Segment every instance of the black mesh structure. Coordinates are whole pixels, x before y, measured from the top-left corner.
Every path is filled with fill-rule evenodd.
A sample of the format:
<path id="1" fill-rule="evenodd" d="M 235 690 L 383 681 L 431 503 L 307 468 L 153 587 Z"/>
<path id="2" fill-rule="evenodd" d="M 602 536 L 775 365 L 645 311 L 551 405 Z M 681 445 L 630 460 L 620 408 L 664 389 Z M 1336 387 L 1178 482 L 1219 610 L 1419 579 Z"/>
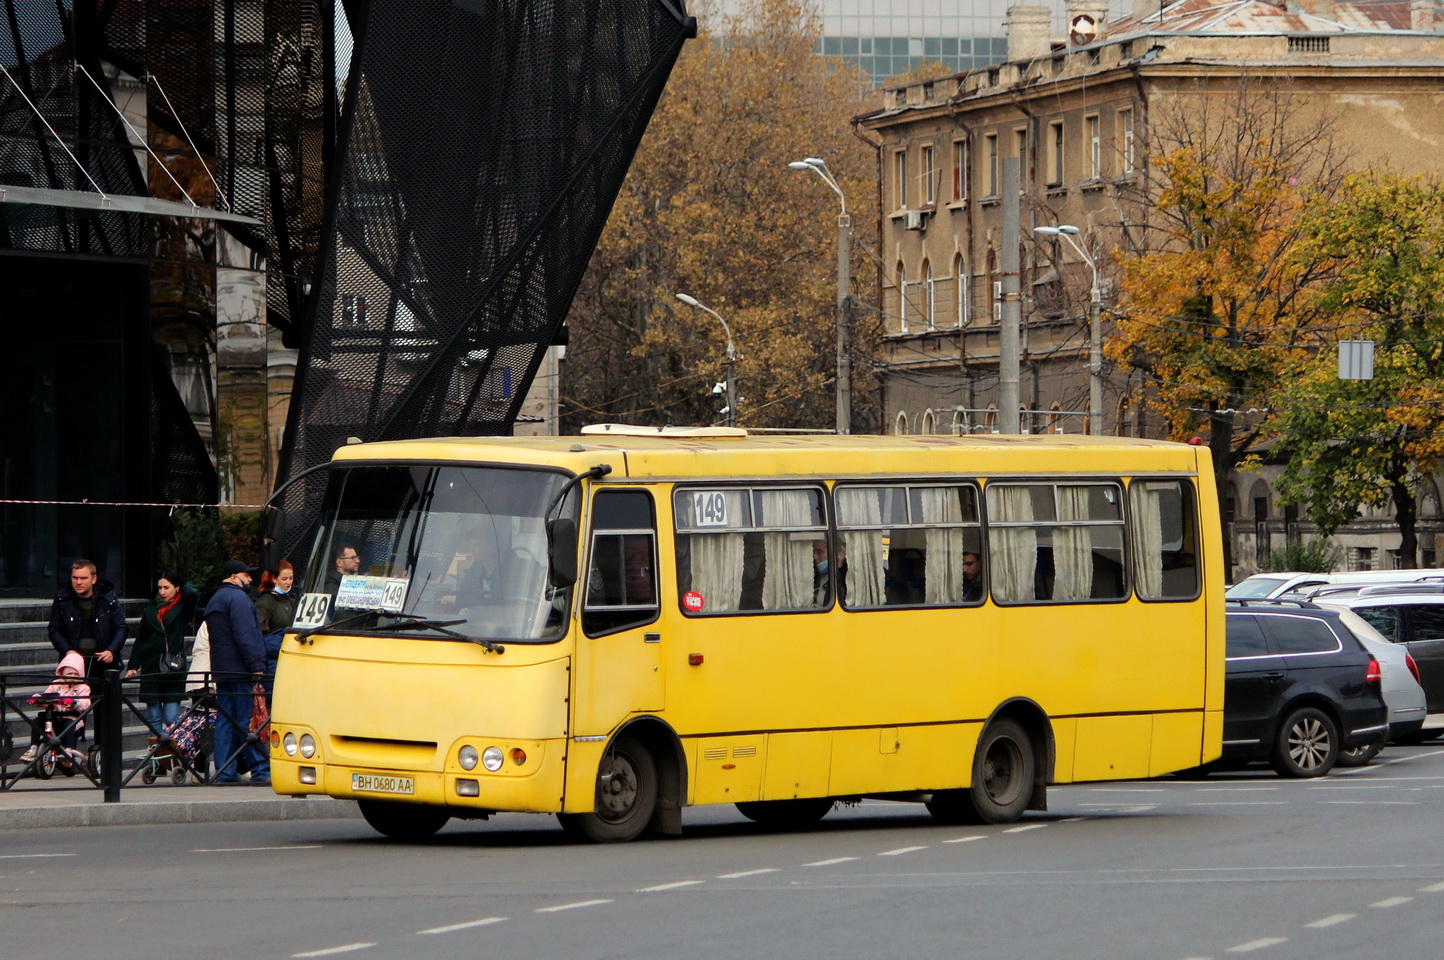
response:
<path id="1" fill-rule="evenodd" d="M 35 391 L 54 387 L 57 400 L 0 426 L 0 498 L 216 503 L 236 462 L 264 464 L 267 326 L 290 346 L 300 346 L 306 293 L 314 282 L 338 100 L 333 40 L 334 0 L 0 0 L 0 186 L 45 191 L 44 202 L 0 202 L 0 288 L 13 292 L 0 311 L 0 331 L 19 352 L 14 362 L 38 370 Z M 43 507 L 0 505 L 8 551 L 0 567 L 0 591 L 53 587 L 51 566 L 76 555 L 94 556 L 106 577 L 138 588 L 148 582 L 156 543 L 140 509 L 103 518 L 100 509 L 70 511 L 54 522 Z M 202 216 L 96 207 L 100 193 L 115 199 L 195 203 Z M 115 446 L 102 463 L 68 463 L 69 450 L 91 449 L 97 433 Z M 238 358 L 247 376 L 240 403 L 227 401 Z M 213 219 L 206 209 L 255 218 L 257 225 Z M 253 420 L 225 433 L 231 407 Z M 260 437 L 244 448 L 235 438 Z"/>
<path id="2" fill-rule="evenodd" d="M 369 440 L 508 433 L 545 350 L 554 341 L 681 45 L 696 29 L 679 0 L 359 0 L 346 5 L 356 37 L 320 275 L 288 428 L 288 458 L 282 479 L 323 463 L 350 435 Z M 300 521 L 317 492 L 297 483 L 285 503 Z M 304 522 L 291 523 L 293 545 Z"/>

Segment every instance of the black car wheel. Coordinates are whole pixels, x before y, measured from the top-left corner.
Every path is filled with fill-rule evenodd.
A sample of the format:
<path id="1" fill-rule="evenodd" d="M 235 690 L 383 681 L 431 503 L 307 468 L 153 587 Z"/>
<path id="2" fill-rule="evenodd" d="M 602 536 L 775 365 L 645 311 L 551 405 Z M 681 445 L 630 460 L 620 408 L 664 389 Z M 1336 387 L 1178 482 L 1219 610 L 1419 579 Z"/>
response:
<path id="1" fill-rule="evenodd" d="M 1270 761 L 1273 767 L 1280 775 L 1296 778 L 1311 778 L 1325 775 L 1334 767 L 1339 755 L 1339 734 L 1334 721 L 1320 709 L 1313 707 L 1301 707 L 1290 712 L 1279 729 Z"/>

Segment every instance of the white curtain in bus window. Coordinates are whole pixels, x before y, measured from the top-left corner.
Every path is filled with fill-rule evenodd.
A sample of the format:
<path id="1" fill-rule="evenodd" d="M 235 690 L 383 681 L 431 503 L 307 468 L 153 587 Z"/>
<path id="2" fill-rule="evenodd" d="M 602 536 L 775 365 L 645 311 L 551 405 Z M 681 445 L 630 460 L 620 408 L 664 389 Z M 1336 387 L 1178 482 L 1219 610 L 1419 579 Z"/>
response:
<path id="1" fill-rule="evenodd" d="M 971 506 L 972 491 L 958 488 L 922 488 L 912 491 L 916 498 L 914 517 L 925 525 L 926 562 L 925 603 L 931 605 L 948 605 L 964 603 L 962 560 L 964 550 L 963 531 L 960 526 L 964 518 L 960 495 L 966 496 Z M 970 517 L 976 513 L 969 509 Z"/>
<path id="2" fill-rule="evenodd" d="M 989 557 L 992 574 L 992 590 L 994 598 L 1001 603 L 1024 603 L 1037 599 L 1036 578 L 1038 568 L 1038 535 L 1031 523 L 1035 518 L 1032 492 L 1035 488 L 1017 485 L 1002 485 L 994 483 L 987 487 L 990 527 L 990 544 Z"/>
<path id="3" fill-rule="evenodd" d="M 1054 578 L 1052 599 L 1063 601 L 1088 599 L 1092 592 L 1093 575 L 1092 530 L 1088 526 L 1060 526 L 1053 531 Z M 1089 519 L 1088 500 L 1088 488 L 1064 486 L 1058 489 L 1058 520 L 1063 521 L 1085 521 Z"/>
<path id="4" fill-rule="evenodd" d="M 1135 480 L 1129 486 L 1136 592 L 1142 599 L 1192 599 L 1199 594 L 1199 585 L 1192 489 L 1187 481 Z"/>
<path id="5" fill-rule="evenodd" d="M 675 502 L 680 548 L 684 541 L 689 550 L 688 579 L 683 588 L 701 597 L 704 605 L 700 613 L 719 613 L 739 610 L 744 572 L 744 530 L 751 526 L 749 491 L 741 489 L 710 490 L 685 489 L 676 491 Z"/>
<path id="6" fill-rule="evenodd" d="M 844 602 L 850 608 L 880 607 L 884 601 L 885 553 L 884 532 L 880 529 L 883 519 L 881 499 L 887 491 L 883 488 L 867 487 L 842 487 L 835 492 L 835 499 L 843 551 L 847 563 Z M 859 526 L 866 529 L 847 529 Z"/>
<path id="7" fill-rule="evenodd" d="M 791 610 L 814 605 L 814 568 L 812 558 L 812 542 L 820 536 L 810 532 L 792 532 L 797 528 L 816 528 L 815 512 L 816 492 L 807 490 L 760 490 L 758 494 L 758 525 L 772 529 L 763 534 L 765 574 L 762 591 L 762 607 L 768 610 Z"/>

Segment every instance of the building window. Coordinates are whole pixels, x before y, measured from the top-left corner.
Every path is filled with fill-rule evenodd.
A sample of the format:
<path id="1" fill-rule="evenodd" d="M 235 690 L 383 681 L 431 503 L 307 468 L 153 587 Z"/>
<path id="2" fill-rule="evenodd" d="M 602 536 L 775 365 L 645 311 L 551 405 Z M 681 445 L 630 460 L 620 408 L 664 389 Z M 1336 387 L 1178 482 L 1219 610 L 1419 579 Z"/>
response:
<path id="1" fill-rule="evenodd" d="M 1064 125 L 1062 121 L 1057 121 L 1049 124 L 1049 133 L 1046 176 L 1048 186 L 1053 187 L 1060 186 L 1064 181 Z"/>
<path id="2" fill-rule="evenodd" d="M 923 415 L 920 433 L 924 435 L 931 435 L 935 433 L 936 421 L 934 413 L 931 409 L 926 409 Z"/>
<path id="3" fill-rule="evenodd" d="M 935 151 L 933 145 L 926 145 L 921 148 L 921 174 L 923 182 L 921 192 L 923 206 L 932 206 L 936 204 L 935 157 Z"/>
<path id="4" fill-rule="evenodd" d="M 1354 569 L 1358 571 L 1369 571 L 1374 569 L 1374 556 L 1375 552 L 1374 548 L 1368 548 L 1360 547 L 1355 549 L 1354 554 Z"/>
<path id="5" fill-rule="evenodd" d="M 1026 128 L 1019 128 L 1014 131 L 1015 147 L 1015 152 L 1019 162 L 1019 178 L 1020 194 L 1026 192 L 1029 181 L 1028 142 L 1028 133 Z"/>
<path id="6" fill-rule="evenodd" d="M 342 325 L 349 327 L 361 327 L 367 325 L 368 303 L 365 294 L 342 294 Z"/>
<path id="7" fill-rule="evenodd" d="M 906 412 L 899 412 L 896 416 L 894 426 L 896 436 L 904 436 L 908 434 L 908 424 Z"/>
<path id="8" fill-rule="evenodd" d="M 967 272 L 966 266 L 961 256 L 957 256 L 955 260 L 954 272 L 955 280 L 955 293 L 957 301 L 957 306 L 955 318 L 955 325 L 960 328 L 966 326 L 970 318 L 970 278 Z"/>
<path id="9" fill-rule="evenodd" d="M 957 202 L 966 201 L 968 193 L 968 145 L 966 140 L 953 141 L 952 147 L 953 167 L 953 199 Z"/>
<path id="10" fill-rule="evenodd" d="M 895 152 L 893 156 L 894 174 L 894 188 L 895 208 L 904 210 L 907 206 L 907 162 L 906 151 L 900 150 Z"/>
<path id="11" fill-rule="evenodd" d="M 1118 111 L 1119 149 L 1122 171 L 1123 175 L 1132 175 L 1135 171 L 1135 145 L 1134 114 L 1132 108 Z"/>
<path id="12" fill-rule="evenodd" d="M 1048 420 L 1047 432 L 1051 434 L 1063 434 L 1065 431 L 1063 423 L 1063 418 L 1061 414 L 1062 407 L 1060 402 L 1054 401 L 1050 406 L 1050 412 Z"/>
<path id="13" fill-rule="evenodd" d="M 922 318 L 925 329 L 936 329 L 936 290 L 930 261 L 924 260 L 921 276 L 922 294 Z"/>
<path id="14" fill-rule="evenodd" d="M 1088 180 L 1097 180 L 1102 177 L 1100 126 L 1100 118 L 1095 114 L 1084 119 L 1087 133 L 1088 159 Z"/>
<path id="15" fill-rule="evenodd" d="M 996 134 L 985 135 L 985 163 L 986 193 L 988 197 L 996 197 L 1000 195 L 1000 160 L 998 150 L 998 138 Z"/>

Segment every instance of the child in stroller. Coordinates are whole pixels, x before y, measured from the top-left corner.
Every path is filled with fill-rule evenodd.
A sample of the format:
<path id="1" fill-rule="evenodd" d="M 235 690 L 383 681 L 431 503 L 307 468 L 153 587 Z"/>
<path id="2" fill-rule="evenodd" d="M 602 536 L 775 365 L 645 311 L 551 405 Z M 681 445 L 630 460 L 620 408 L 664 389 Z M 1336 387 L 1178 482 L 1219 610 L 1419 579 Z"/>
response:
<path id="1" fill-rule="evenodd" d="M 28 699 L 37 708 L 37 714 L 33 721 L 31 746 L 21 758 L 22 763 L 36 763 L 36 776 L 48 780 L 58 768 L 69 777 L 75 774 L 77 764 L 86 762 L 75 746 L 84 727 L 84 716 L 90 707 L 90 686 L 83 680 L 84 660 L 80 653 L 72 651 L 66 654 L 57 667 L 55 680 L 41 693 Z"/>

